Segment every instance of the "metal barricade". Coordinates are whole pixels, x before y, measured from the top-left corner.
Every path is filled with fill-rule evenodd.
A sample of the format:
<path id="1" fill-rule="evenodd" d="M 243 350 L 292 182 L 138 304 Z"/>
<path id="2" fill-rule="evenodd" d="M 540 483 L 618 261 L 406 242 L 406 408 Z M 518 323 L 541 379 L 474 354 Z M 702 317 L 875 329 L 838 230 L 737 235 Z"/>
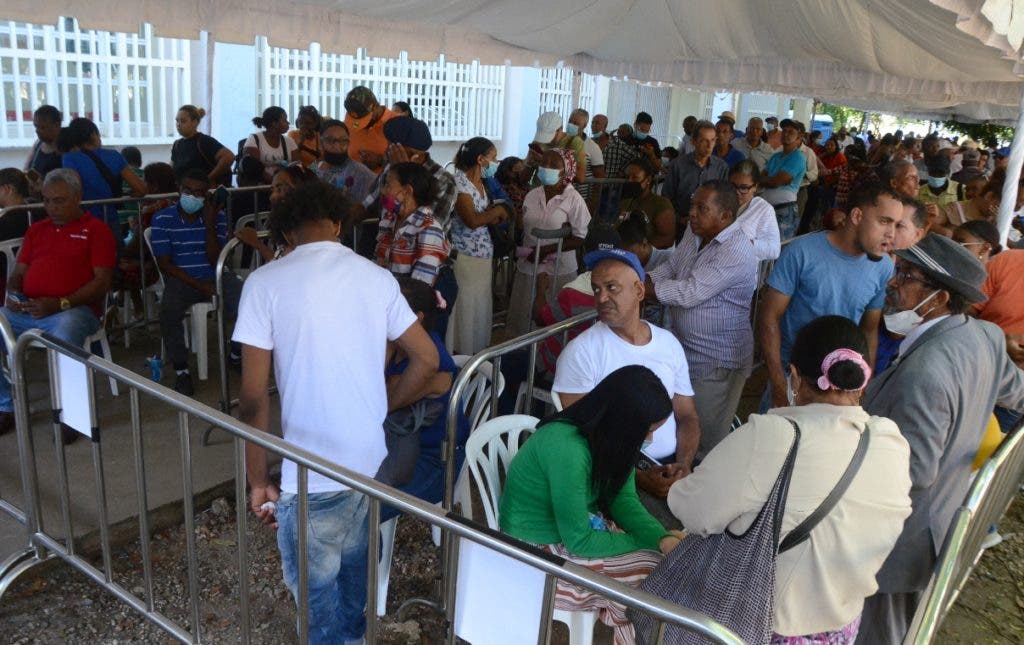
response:
<path id="1" fill-rule="evenodd" d="M 193 498 L 189 419 L 195 417 L 230 434 L 234 442 L 238 566 L 239 581 L 238 622 L 242 644 L 250 641 L 250 605 L 245 454 L 247 441 L 297 464 L 298 641 L 308 643 L 308 568 L 309 472 L 317 473 L 369 497 L 367 625 L 366 642 L 375 643 L 377 626 L 376 609 L 377 564 L 381 503 L 440 527 L 446 533 L 475 543 L 544 573 L 547 604 L 540 623 L 538 643 L 547 643 L 555 578 L 561 579 L 603 595 L 630 608 L 648 613 L 657 619 L 701 634 L 712 642 L 739 645 L 743 642 L 732 632 L 707 617 L 594 572 L 578 564 L 561 559 L 443 511 L 433 505 L 344 468 L 160 385 L 135 373 L 37 330 L 23 334 L 17 343 L 12 364 L 19 435 L 27 445 L 26 466 L 30 511 L 27 518 L 33 547 L 56 555 L 175 639 L 190 643 L 202 642 L 200 577 Z M 24 394 L 26 390 L 25 361 L 29 345 L 46 348 L 50 362 L 50 390 L 54 408 L 53 431 L 59 437 L 60 405 L 58 364 L 82 370 L 90 383 L 95 373 L 118 380 L 128 389 L 131 403 L 131 437 L 137 489 L 143 585 L 129 589 L 114 580 L 102 452 L 103 434 L 97 427 L 93 387 L 86 387 L 93 433 L 92 449 L 102 561 L 97 567 L 76 549 L 71 526 L 68 473 L 60 440 L 56 442 L 60 502 L 66 540 L 50 535 L 41 521 L 38 473 Z M 187 560 L 184 570 L 187 577 L 188 619 L 175 620 L 159 609 L 154 601 L 154 568 L 150 545 L 147 485 L 140 407 L 142 395 L 175 411 L 180 446 Z M 454 621 L 448 621 L 445 641 L 456 643 Z M 479 365 L 482 354 L 472 359 Z M 447 576 L 454 581 L 457 570 Z"/>
<path id="2" fill-rule="evenodd" d="M 623 185 L 628 182 L 625 178 L 618 177 L 614 178 L 589 178 L 584 183 L 590 187 L 590 194 L 587 201 L 594 219 L 602 223 L 615 223 L 620 213 L 621 192 Z"/>
<path id="3" fill-rule="evenodd" d="M 29 475 L 26 459 L 27 449 L 23 442 L 24 438 L 21 433 L 16 433 L 21 491 L 20 503 L 15 501 L 10 490 L 0 490 L 0 512 L 9 516 L 16 522 L 25 527 L 25 548 L 18 550 L 0 562 L 0 598 L 4 594 L 11 582 L 27 570 L 50 557 L 32 546 L 29 516 L 31 505 L 28 495 L 29 485 L 27 479 Z M 10 379 L 11 373 L 10 365 L 14 355 L 16 341 L 11 325 L 4 316 L 0 316 L 0 335 L 4 348 L 3 367 L 4 377 Z M 12 391 L 15 396 L 21 395 Z"/>
<path id="4" fill-rule="evenodd" d="M 1014 499 L 1019 495 L 1024 475 L 1024 420 L 1021 420 L 1008 434 L 991 458 L 979 470 L 963 504 L 955 514 L 931 579 L 904 640 L 904 645 L 925 645 L 933 641 L 944 617 L 955 601 L 983 552 L 982 544 L 992 527 L 996 525 Z"/>

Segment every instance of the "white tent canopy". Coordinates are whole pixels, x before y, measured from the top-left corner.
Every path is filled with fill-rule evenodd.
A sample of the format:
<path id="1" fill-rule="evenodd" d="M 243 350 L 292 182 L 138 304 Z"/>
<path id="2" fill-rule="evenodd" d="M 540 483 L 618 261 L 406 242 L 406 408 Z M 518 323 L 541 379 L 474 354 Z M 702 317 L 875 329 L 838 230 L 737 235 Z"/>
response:
<path id="1" fill-rule="evenodd" d="M 263 34 L 275 45 L 303 47 L 316 40 L 328 51 L 350 51 L 363 46 L 372 55 L 392 55 L 403 49 L 415 58 L 445 56 L 453 60 L 479 60 L 486 63 L 551 64 L 561 61 L 583 71 L 646 81 L 660 81 L 707 89 L 772 92 L 868 106 L 883 110 L 946 118 L 953 116 L 977 120 L 1015 121 L 1024 87 L 1019 51 L 1024 34 L 1024 0 L 717 0 L 713 4 L 676 0 L 168 0 L 135 0 L 129 3 L 106 0 L 6 0 L 5 18 L 38 22 L 51 22 L 61 15 L 73 15 L 86 27 L 134 31 L 141 22 L 151 22 L 160 35 L 193 38 L 204 29 L 219 41 L 248 43 Z"/>

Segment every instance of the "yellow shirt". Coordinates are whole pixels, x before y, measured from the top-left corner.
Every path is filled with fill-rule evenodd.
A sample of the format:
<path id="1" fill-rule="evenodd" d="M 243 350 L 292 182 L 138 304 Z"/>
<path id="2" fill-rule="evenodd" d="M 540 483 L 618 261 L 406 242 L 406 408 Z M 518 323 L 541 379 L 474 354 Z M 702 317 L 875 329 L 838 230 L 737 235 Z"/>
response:
<path id="1" fill-rule="evenodd" d="M 931 189 L 927 184 L 922 185 L 917 196 L 918 200 L 926 204 L 933 203 L 941 206 L 945 206 L 959 201 L 958 192 L 959 194 L 959 184 L 951 179 L 949 179 L 944 191 L 938 195 L 934 194 Z"/>

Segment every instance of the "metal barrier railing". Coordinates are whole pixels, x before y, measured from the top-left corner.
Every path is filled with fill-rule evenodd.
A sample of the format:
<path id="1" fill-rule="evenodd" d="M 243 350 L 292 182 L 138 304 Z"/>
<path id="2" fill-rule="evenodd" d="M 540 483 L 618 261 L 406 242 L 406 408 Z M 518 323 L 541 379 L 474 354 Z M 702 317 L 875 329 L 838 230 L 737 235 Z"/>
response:
<path id="1" fill-rule="evenodd" d="M 991 458 L 979 470 L 963 504 L 955 514 L 931 579 L 912 622 L 904 643 L 908 645 L 925 645 L 933 641 L 944 617 L 955 601 L 983 552 L 982 544 L 989 532 L 998 522 L 1014 499 L 1018 496 L 1024 477 L 1024 420 L 1021 420 L 1008 434 Z"/>
<path id="2" fill-rule="evenodd" d="M 271 434 L 261 432 L 221 412 L 192 400 L 122 367 L 34 329 L 20 336 L 12 362 L 18 432 L 26 447 L 25 463 L 29 512 L 27 516 L 31 546 L 51 552 L 177 640 L 197 643 L 202 641 L 199 576 L 192 483 L 189 419 L 195 417 L 230 434 L 234 440 L 237 537 L 239 584 L 238 620 L 241 643 L 250 642 L 250 606 L 245 453 L 247 442 L 294 462 L 297 470 L 298 552 L 298 641 L 308 643 L 308 476 L 312 471 L 370 497 L 369 514 L 367 620 L 366 642 L 375 642 L 377 626 L 376 610 L 377 562 L 381 503 L 440 527 L 447 534 L 468 540 L 545 573 L 545 598 L 551 599 L 556 578 L 586 588 L 655 618 L 698 633 L 715 643 L 742 644 L 735 634 L 709 618 L 550 554 L 437 509 L 434 505 L 339 466 Z M 25 362 L 29 345 L 46 348 L 50 362 L 50 392 L 54 408 L 53 431 L 59 439 L 61 395 L 56 365 L 78 365 L 90 384 L 96 373 L 120 381 L 128 390 L 131 403 L 131 431 L 139 513 L 140 556 L 143 582 L 140 593 L 114 581 L 102 453 L 103 435 L 96 426 L 95 398 L 92 386 L 85 387 L 92 431 L 92 448 L 102 564 L 98 567 L 77 551 L 72 530 L 67 466 L 61 441 L 56 441 L 58 490 L 65 538 L 61 539 L 46 531 L 41 520 L 39 482 L 25 396 L 27 388 Z M 176 620 L 158 609 L 154 601 L 154 574 L 149 531 L 149 514 L 140 407 L 142 394 L 175 410 L 180 443 L 187 560 L 188 620 Z M 447 622 L 446 643 L 455 643 L 455 623 Z M 548 627 L 541 627 L 538 643 L 546 643 Z M 540 619 L 550 624 L 551 602 Z M 449 597 L 453 602 L 455 570 L 447 573 L 453 584 Z M 9 585 L 13 580 L 5 579 L 0 584 Z"/>

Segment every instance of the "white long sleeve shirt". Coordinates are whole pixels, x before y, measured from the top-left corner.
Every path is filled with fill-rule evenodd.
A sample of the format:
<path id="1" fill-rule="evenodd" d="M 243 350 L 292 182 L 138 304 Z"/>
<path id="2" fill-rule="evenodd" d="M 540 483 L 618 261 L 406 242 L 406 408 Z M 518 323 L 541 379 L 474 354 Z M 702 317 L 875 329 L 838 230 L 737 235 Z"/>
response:
<path id="1" fill-rule="evenodd" d="M 861 407 L 815 404 L 774 409 L 765 415 L 751 415 L 748 422 L 718 444 L 692 474 L 672 485 L 667 504 L 688 532 L 707 536 L 728 530 L 740 535 L 750 526 L 767 500 L 793 442 L 795 432 L 786 417 L 796 421 L 802 432 L 781 527 L 780 540 L 815 510 L 831 491 L 850 462 L 864 427 L 870 427 L 870 442 L 863 463 L 843 497 L 812 531 L 808 540 L 777 557 L 773 631 L 786 636 L 803 635 L 838 629 L 852 621 L 862 610 L 864 599 L 878 590 L 875 576 L 893 547 L 911 510 L 910 448 L 891 419 L 869 416 Z"/>

